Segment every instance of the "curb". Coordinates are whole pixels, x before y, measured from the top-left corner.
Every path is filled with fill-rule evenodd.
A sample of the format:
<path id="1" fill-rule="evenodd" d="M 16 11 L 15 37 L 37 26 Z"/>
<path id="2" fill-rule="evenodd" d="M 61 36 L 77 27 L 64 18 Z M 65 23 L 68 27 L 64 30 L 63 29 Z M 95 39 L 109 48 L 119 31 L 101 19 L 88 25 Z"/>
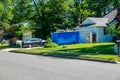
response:
<path id="1" fill-rule="evenodd" d="M 120 62 L 112 60 L 108 60 L 100 59 L 89 58 L 81 57 L 75 57 L 77 58 L 73 57 L 67 57 L 55 56 L 51 56 L 45 55 L 35 54 L 29 53 L 29 54 L 25 52 L 20 52 L 14 51 L 10 51 L 8 52 L 19 53 L 31 55 L 38 55 L 42 56 L 55 57 L 62 58 L 75 59 L 82 60 L 93 61 L 100 62 L 107 63 L 120 64 Z"/>
<path id="2" fill-rule="evenodd" d="M 116 61 L 116 64 L 120 64 L 120 62 Z"/>
<path id="3" fill-rule="evenodd" d="M 109 63 L 118 64 L 118 61 L 110 60 L 97 59 L 89 58 L 85 58 L 81 57 L 77 59 L 84 60 L 93 61 L 100 62 Z"/>

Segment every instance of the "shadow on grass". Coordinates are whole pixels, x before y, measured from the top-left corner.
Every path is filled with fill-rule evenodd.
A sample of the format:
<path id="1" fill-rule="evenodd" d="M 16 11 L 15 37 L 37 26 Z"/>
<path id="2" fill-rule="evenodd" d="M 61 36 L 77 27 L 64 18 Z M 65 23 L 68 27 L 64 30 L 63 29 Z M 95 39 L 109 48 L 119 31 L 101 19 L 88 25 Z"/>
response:
<path id="1" fill-rule="evenodd" d="M 0 46 L 0 50 L 3 49 L 9 48 L 9 46 L 5 45 L 7 46 Z"/>
<path id="2" fill-rule="evenodd" d="M 77 48 L 71 48 L 67 47 L 69 48 L 64 48 L 53 50 L 52 49 L 48 51 L 44 50 L 46 51 L 34 50 L 30 50 L 16 51 L 13 52 L 19 52 L 27 54 L 39 55 L 48 56 L 55 57 L 70 58 L 78 58 L 82 57 L 85 58 L 83 57 L 88 58 L 93 58 L 97 59 L 98 57 L 98 59 L 113 60 L 119 60 L 118 57 L 117 58 L 113 50 L 113 48 L 114 44 L 110 44 L 108 45 L 102 45 L 89 47 L 83 48 L 84 47 L 79 48 L 81 47 Z"/>
<path id="3" fill-rule="evenodd" d="M 112 54 L 110 55 L 114 54 L 113 55 L 115 54 L 113 50 L 113 46 L 115 45 L 111 44 L 109 45 L 101 45 L 92 47 L 80 48 L 67 49 L 59 50 L 60 51 L 64 51 L 73 52 L 80 53 L 93 54 L 91 55 L 98 54 Z"/>
<path id="4" fill-rule="evenodd" d="M 68 58 L 75 58 L 81 55 L 77 53 L 70 53 L 58 51 L 48 51 L 50 52 L 46 52 L 34 53 L 31 54 L 40 55 L 46 56 L 55 57 Z"/>
<path id="5" fill-rule="evenodd" d="M 80 48 L 67 49 L 66 47 L 66 49 L 64 48 L 60 50 L 53 51 L 53 50 L 46 52 L 33 53 L 35 52 L 31 53 L 34 54 L 48 56 L 63 57 L 75 57 L 73 58 L 78 57 L 79 57 L 83 55 L 115 55 L 114 51 L 113 50 L 113 46 L 115 45 L 112 44 L 108 44 L 110 45 L 101 45 L 92 47 Z"/>

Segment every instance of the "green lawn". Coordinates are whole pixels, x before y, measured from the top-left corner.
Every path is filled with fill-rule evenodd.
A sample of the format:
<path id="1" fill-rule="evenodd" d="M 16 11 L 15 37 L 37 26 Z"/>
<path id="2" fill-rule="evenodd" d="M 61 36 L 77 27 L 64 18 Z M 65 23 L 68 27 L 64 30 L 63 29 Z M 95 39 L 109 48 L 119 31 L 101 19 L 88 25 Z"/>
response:
<path id="1" fill-rule="evenodd" d="M 18 44 L 14 46 L 10 47 L 8 43 L 4 43 L 6 44 L 0 44 L 0 51 L 1 49 L 12 48 L 20 48 L 20 46 Z"/>
<path id="2" fill-rule="evenodd" d="M 102 59 L 109 60 L 115 60 L 120 61 L 120 57 L 119 59 L 118 56 L 114 53 L 113 49 L 114 43 L 94 43 L 90 44 L 78 44 L 68 45 L 60 46 L 56 48 L 40 48 L 28 50 L 23 50 L 25 49 L 21 50 L 17 50 L 17 52 L 22 52 L 30 54 L 34 54 L 41 55 L 50 56 L 65 57 L 71 57 L 76 58 L 77 56 L 77 58 L 81 57 L 90 58 Z"/>
<path id="3" fill-rule="evenodd" d="M 7 44 L 0 44 L 0 49 L 4 49 L 9 47 L 9 45 Z"/>

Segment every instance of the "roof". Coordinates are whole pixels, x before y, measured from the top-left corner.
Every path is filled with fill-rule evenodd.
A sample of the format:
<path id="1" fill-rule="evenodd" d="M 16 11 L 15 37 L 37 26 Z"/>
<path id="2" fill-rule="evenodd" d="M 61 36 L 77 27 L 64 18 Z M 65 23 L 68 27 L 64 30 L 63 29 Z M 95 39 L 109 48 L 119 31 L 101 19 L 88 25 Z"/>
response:
<path id="1" fill-rule="evenodd" d="M 80 26 L 81 27 L 87 27 L 93 25 L 95 25 L 97 27 L 106 27 L 108 22 L 108 19 L 106 18 L 99 18 L 93 17 L 89 17 L 84 21 L 83 22 Z"/>
<path id="2" fill-rule="evenodd" d="M 82 27 L 87 27 L 95 25 L 97 27 L 106 27 L 108 23 L 109 24 L 110 24 L 114 22 L 115 22 L 115 20 L 117 13 L 117 9 L 115 9 L 113 10 L 107 14 L 105 15 L 101 18 L 93 17 L 89 17 L 83 21 L 81 25 L 79 26 Z"/>
<path id="3" fill-rule="evenodd" d="M 95 23 L 90 23 L 92 24 L 81 24 L 80 27 L 87 27 L 93 25 L 95 25 Z"/>
<path id="4" fill-rule="evenodd" d="M 108 18 L 108 22 L 113 22 L 111 21 L 115 20 L 117 13 L 117 9 L 114 9 L 114 10 L 110 12 L 104 16 L 102 17 L 104 18 Z"/>

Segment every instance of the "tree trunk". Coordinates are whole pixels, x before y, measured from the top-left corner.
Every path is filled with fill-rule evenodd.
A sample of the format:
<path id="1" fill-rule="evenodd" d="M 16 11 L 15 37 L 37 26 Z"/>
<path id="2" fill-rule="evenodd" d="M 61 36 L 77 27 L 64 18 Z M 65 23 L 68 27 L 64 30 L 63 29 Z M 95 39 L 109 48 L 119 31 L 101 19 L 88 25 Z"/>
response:
<path id="1" fill-rule="evenodd" d="M 1 30 L 0 32 L 0 42 L 2 40 L 3 36 L 3 32 Z"/>
<path id="2" fill-rule="evenodd" d="M 117 11 L 116 19 L 118 23 L 116 24 L 116 28 L 117 30 L 120 26 L 120 6 L 119 8 L 118 6 Z"/>
<path id="3" fill-rule="evenodd" d="M 117 14 L 115 20 L 116 18 L 117 23 L 115 29 L 118 30 L 119 30 L 120 24 L 120 5 L 117 9 Z M 118 41 L 120 38 L 120 34 L 117 35 Z"/>

